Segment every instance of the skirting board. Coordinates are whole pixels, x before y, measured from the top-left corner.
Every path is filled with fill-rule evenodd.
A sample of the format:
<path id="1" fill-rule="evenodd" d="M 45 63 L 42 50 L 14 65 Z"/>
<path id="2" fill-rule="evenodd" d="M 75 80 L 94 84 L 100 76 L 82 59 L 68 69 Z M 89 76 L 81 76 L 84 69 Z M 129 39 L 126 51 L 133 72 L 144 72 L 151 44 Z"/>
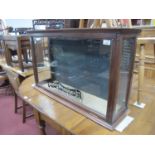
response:
<path id="1" fill-rule="evenodd" d="M 134 118 L 130 116 L 126 116 L 116 127 L 115 130 L 119 132 L 123 132 L 125 128 L 127 128 L 132 121 L 134 120 Z"/>
<path id="2" fill-rule="evenodd" d="M 136 101 L 133 105 L 139 108 L 143 109 L 145 106 L 145 104 L 143 103 L 139 103 Z"/>

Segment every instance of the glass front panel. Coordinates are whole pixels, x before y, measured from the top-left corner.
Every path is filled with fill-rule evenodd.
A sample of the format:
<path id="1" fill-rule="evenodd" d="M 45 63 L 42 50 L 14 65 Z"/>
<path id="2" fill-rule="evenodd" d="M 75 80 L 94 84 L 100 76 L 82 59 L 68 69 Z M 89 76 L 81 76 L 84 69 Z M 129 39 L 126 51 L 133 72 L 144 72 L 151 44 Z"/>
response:
<path id="1" fill-rule="evenodd" d="M 134 54 L 134 50 L 133 47 L 134 49 L 135 39 L 133 38 L 128 38 L 130 39 L 125 39 L 123 40 L 122 49 L 121 58 L 120 69 L 120 73 L 118 92 L 117 102 L 116 106 L 115 115 L 118 115 L 122 110 L 126 108 L 127 103 L 126 98 L 127 94 L 127 90 L 129 82 L 129 74 L 131 67 Z"/>
<path id="2" fill-rule="evenodd" d="M 64 98 L 73 102 L 73 103 L 86 108 L 92 111 L 98 112 L 104 116 L 106 115 L 108 99 L 110 62 L 111 56 L 112 40 L 104 39 L 82 39 L 84 40 L 78 39 L 51 39 L 49 38 L 47 42 L 48 49 L 46 47 L 47 53 L 47 59 L 48 63 L 45 63 L 45 57 L 43 62 L 42 60 L 41 63 L 42 65 L 42 61 L 46 69 L 46 74 L 39 72 L 39 84 L 42 88 L 47 90 Z"/>

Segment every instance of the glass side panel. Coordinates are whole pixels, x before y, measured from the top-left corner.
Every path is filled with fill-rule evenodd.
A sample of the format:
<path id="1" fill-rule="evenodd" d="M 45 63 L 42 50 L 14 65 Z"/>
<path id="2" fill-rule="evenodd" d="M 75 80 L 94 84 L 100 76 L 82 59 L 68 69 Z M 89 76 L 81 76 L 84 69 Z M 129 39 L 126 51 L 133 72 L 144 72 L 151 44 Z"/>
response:
<path id="1" fill-rule="evenodd" d="M 45 89 L 65 98 L 80 106 L 86 107 L 91 110 L 99 113 L 105 116 L 106 114 L 108 98 L 109 76 L 110 66 L 111 52 L 111 48 L 112 40 L 98 40 L 86 39 L 82 40 L 74 39 L 49 39 L 49 51 L 48 57 L 49 61 L 48 70 L 48 74 L 50 71 L 50 76 L 43 78 L 47 79 L 39 83 L 40 86 Z M 39 75 L 39 79 L 42 79 L 40 73 Z"/>
<path id="2" fill-rule="evenodd" d="M 39 82 L 46 80 L 50 78 L 51 78 L 50 68 L 49 55 L 49 47 L 48 38 L 46 37 L 36 37 L 34 38 L 35 48 L 35 55 L 38 71 L 38 78 Z"/>
<path id="3" fill-rule="evenodd" d="M 134 50 L 133 47 L 134 49 L 135 39 L 133 38 L 128 38 L 130 39 L 125 39 L 123 40 L 122 49 L 121 57 L 120 70 L 120 76 L 119 81 L 118 94 L 117 101 L 116 105 L 115 116 L 121 112 L 122 110 L 126 108 L 127 102 L 126 104 L 127 89 L 129 82 L 129 74 L 131 67 L 131 65 L 133 60 L 134 52 L 133 54 Z"/>

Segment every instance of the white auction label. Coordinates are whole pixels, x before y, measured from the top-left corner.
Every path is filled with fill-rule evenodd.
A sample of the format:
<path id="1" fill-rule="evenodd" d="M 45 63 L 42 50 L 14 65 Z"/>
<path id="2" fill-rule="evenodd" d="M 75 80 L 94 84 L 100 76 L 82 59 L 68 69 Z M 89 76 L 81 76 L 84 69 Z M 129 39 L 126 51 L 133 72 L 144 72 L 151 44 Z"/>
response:
<path id="1" fill-rule="evenodd" d="M 103 40 L 103 45 L 109 45 L 107 46 L 111 45 L 111 40 Z"/>

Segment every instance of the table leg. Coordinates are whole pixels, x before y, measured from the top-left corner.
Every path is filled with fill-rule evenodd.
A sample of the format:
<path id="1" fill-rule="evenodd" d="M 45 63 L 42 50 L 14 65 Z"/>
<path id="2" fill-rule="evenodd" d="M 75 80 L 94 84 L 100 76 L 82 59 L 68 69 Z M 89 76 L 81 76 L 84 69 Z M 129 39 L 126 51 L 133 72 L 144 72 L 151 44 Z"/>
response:
<path id="1" fill-rule="evenodd" d="M 22 72 L 24 72 L 24 67 L 22 57 L 22 52 L 21 43 L 21 39 L 19 38 L 17 38 L 17 52 L 18 58 L 19 66 Z"/>
<path id="2" fill-rule="evenodd" d="M 137 103 L 140 104 L 141 102 L 141 98 L 143 86 L 144 80 L 144 67 L 145 53 L 144 55 L 145 51 L 145 46 L 146 45 L 142 44 L 140 46 L 140 57 L 139 64 L 138 79 L 138 90 Z"/>
<path id="3" fill-rule="evenodd" d="M 46 130 L 45 132 L 46 124 L 44 120 L 41 120 L 41 116 L 39 112 L 35 109 L 33 109 L 35 118 L 37 123 L 39 127 L 40 134 L 42 135 L 46 135 Z"/>
<path id="4" fill-rule="evenodd" d="M 155 43 L 154 45 L 154 63 L 155 61 Z"/>
<path id="5" fill-rule="evenodd" d="M 40 120 L 39 122 L 39 126 L 41 135 L 46 135 L 46 131 L 45 130 L 46 126 L 46 122 L 44 120 Z"/>

